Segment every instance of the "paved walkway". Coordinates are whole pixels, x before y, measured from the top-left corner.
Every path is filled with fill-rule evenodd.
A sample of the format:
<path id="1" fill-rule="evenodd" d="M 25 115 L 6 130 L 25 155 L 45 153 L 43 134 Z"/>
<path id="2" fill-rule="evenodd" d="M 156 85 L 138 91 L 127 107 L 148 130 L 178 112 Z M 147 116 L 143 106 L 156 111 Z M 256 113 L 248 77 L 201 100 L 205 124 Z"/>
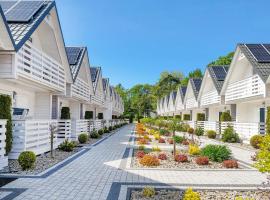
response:
<path id="1" fill-rule="evenodd" d="M 120 183 L 123 185 L 132 184 L 165 184 L 174 186 L 213 187 L 238 187 L 255 188 L 265 180 L 265 176 L 253 170 L 241 171 L 242 170 L 220 171 L 195 171 L 189 170 L 185 171 L 161 170 L 147 170 L 119 169 L 123 162 L 123 157 L 129 146 L 131 134 L 134 126 L 130 125 L 123 128 L 117 133 L 98 145 L 72 162 L 46 178 L 22 178 L 8 184 L 4 188 L 9 189 L 26 189 L 23 193 L 15 198 L 17 200 L 21 199 L 28 200 L 70 200 L 78 199 L 78 200 L 116 199 L 114 187 L 110 193 L 111 186 Z M 125 199 L 125 194 L 121 192 L 119 199 Z M 1 192 L 4 196 L 3 188 Z M 109 192 L 110 196 L 108 197 Z"/>

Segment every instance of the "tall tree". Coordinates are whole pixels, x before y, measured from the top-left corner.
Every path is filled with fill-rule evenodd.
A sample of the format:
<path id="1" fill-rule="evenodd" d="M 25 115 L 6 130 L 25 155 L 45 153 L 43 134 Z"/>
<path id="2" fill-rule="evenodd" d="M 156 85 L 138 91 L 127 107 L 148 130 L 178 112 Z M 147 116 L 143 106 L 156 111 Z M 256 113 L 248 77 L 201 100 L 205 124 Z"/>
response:
<path id="1" fill-rule="evenodd" d="M 181 82 L 181 85 L 186 86 L 188 85 L 188 82 L 190 78 L 201 78 L 203 77 L 203 73 L 202 73 L 201 69 L 196 69 L 194 70 L 190 72 L 189 72 L 188 76 L 184 78 Z"/>
<path id="2" fill-rule="evenodd" d="M 234 52 L 231 52 L 229 53 L 225 56 L 220 56 L 217 60 L 213 61 L 212 62 L 208 64 L 208 66 L 219 65 L 230 65 L 232 61 L 234 54 Z"/>

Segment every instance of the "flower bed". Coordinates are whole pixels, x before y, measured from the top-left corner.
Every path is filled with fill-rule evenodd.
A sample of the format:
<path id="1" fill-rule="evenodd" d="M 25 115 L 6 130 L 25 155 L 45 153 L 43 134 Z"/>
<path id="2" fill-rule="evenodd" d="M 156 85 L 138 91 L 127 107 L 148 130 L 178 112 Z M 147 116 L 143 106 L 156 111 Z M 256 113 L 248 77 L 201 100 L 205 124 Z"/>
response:
<path id="1" fill-rule="evenodd" d="M 149 150 L 146 150 L 146 155 L 150 154 L 148 155 L 154 156 L 158 158 L 164 158 L 166 154 L 166 159 L 159 159 L 160 163 L 159 165 L 155 166 L 146 166 L 141 164 L 140 162 L 140 158 L 136 157 L 137 153 L 141 151 L 134 149 L 133 155 L 131 163 L 131 167 L 136 168 L 155 168 L 176 169 L 227 169 L 222 162 L 214 162 L 209 160 L 209 164 L 197 164 L 198 160 L 196 159 L 200 157 L 201 156 L 189 156 L 187 152 L 183 150 L 181 151 L 177 151 L 177 155 L 186 155 L 189 161 L 185 162 L 180 162 L 178 157 L 175 159 L 171 152 L 167 151 L 158 152 L 154 152 Z M 239 164 L 239 169 L 243 169 L 244 167 L 240 165 Z M 182 157 L 184 156 L 179 156 Z"/>
<path id="2" fill-rule="evenodd" d="M 199 191 L 195 191 L 200 195 L 200 200 L 212 200 L 217 199 L 221 200 L 236 199 L 238 196 L 240 200 L 241 199 L 263 200 L 269 200 L 270 192 L 268 191 L 262 191 L 258 190 L 254 191 L 239 191 L 227 190 L 229 191 L 221 190 L 222 191 L 214 190 L 197 190 Z M 133 189 L 129 198 L 131 200 L 155 200 L 153 199 L 166 200 L 168 199 L 173 200 L 182 200 L 184 196 L 185 192 L 184 190 L 166 189 L 156 189 L 155 192 L 154 196 L 150 197 L 145 197 L 143 194 L 143 190 L 141 189 Z"/>

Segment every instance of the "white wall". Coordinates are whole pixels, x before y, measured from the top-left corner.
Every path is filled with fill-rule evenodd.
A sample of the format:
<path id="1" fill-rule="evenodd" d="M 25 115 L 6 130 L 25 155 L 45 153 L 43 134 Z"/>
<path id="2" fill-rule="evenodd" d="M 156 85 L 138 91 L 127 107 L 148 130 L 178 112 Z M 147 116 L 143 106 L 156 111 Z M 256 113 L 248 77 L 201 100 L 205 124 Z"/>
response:
<path id="1" fill-rule="evenodd" d="M 52 95 L 49 93 L 36 93 L 35 99 L 36 97 L 35 103 L 36 101 L 35 108 L 36 112 L 35 114 L 35 118 L 38 119 L 49 119 L 51 118 L 52 106 Z"/>
<path id="2" fill-rule="evenodd" d="M 253 123 L 259 122 L 260 118 L 260 113 L 259 109 L 264 106 L 262 106 L 262 102 L 256 102 L 252 103 L 241 103 L 237 104 L 236 111 L 236 122 L 255 122 Z"/>

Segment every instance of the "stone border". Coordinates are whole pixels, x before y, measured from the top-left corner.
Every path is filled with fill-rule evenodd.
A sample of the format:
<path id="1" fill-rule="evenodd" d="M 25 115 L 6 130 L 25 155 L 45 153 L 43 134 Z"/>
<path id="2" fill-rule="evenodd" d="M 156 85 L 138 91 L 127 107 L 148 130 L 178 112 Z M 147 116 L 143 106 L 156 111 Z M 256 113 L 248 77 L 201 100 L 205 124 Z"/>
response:
<path id="1" fill-rule="evenodd" d="M 5 188 L 0 188 L 0 192 L 11 192 L 11 194 L 9 194 L 0 200 L 11 200 L 15 198 L 27 190 L 28 189 L 23 189 L 11 188 L 13 189 Z"/>
<path id="2" fill-rule="evenodd" d="M 106 199 L 107 200 L 118 200 L 121 196 L 121 199 L 125 199 L 122 197 L 124 197 L 128 200 L 129 200 L 129 194 L 130 196 L 129 190 L 142 188 L 146 186 L 151 186 L 160 188 L 164 189 L 185 189 L 189 187 L 192 187 L 193 189 L 208 190 L 236 190 L 247 191 L 254 190 L 259 187 L 258 185 L 250 184 L 243 184 L 245 185 L 237 184 L 233 185 L 229 184 L 222 184 L 217 187 L 216 184 L 179 184 L 173 183 L 169 184 L 154 182 L 145 183 L 141 182 L 113 182 L 110 189 L 109 193 Z M 234 189 L 231 188 L 234 187 Z"/>

